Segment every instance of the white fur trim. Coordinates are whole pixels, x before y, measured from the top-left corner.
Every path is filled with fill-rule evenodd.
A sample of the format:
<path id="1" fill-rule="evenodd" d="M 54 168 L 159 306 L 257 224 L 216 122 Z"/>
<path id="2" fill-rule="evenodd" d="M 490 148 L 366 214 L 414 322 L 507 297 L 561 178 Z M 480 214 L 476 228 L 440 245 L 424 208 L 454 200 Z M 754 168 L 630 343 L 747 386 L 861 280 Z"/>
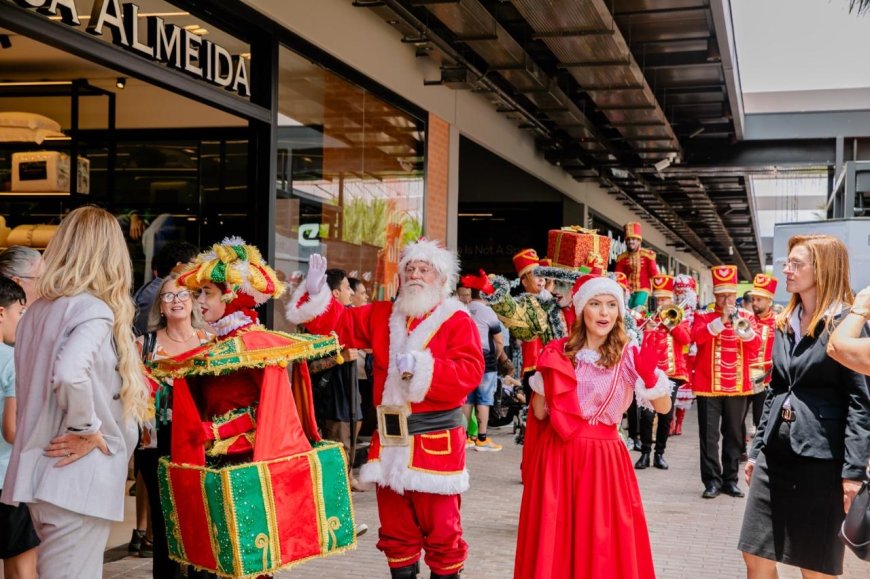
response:
<path id="1" fill-rule="evenodd" d="M 625 317 L 624 291 L 620 285 L 610 278 L 604 277 L 598 277 L 589 280 L 582 284 L 573 297 L 573 305 L 578 316 L 582 316 L 582 311 L 589 299 L 597 295 L 606 294 L 616 298 L 621 316 Z"/>
<path id="2" fill-rule="evenodd" d="M 384 405 L 402 405 L 422 401 L 429 389 L 434 371 L 434 358 L 426 345 L 433 334 L 437 332 L 441 325 L 458 312 L 467 310 L 463 304 L 454 298 L 447 298 L 435 310 L 412 331 L 407 333 L 406 316 L 394 308 L 389 319 L 389 362 L 382 400 Z M 406 490 L 444 494 L 456 494 L 468 490 L 469 478 L 466 470 L 456 474 L 440 474 L 420 471 L 410 468 L 410 447 L 381 447 L 380 460 L 367 463 L 360 470 L 360 480 L 389 487 L 401 494 Z M 401 380 L 401 374 L 396 365 L 397 355 L 411 352 L 415 358 L 415 376 L 409 383 Z"/>
<path id="3" fill-rule="evenodd" d="M 725 326 L 721 319 L 722 318 L 717 318 L 707 324 L 707 328 L 710 334 L 715 336 L 721 333 L 725 328 Z"/>
<path id="4" fill-rule="evenodd" d="M 410 447 L 382 447 L 379 461 L 368 462 L 361 467 L 359 478 L 361 482 L 372 483 L 391 488 L 399 494 L 404 494 L 404 491 L 414 491 L 445 495 L 459 494 L 469 489 L 469 476 L 468 471 L 464 469 L 461 473 L 449 474 L 438 474 L 430 472 L 426 472 L 408 467 L 410 459 Z"/>
<path id="5" fill-rule="evenodd" d="M 670 396 L 676 384 L 668 379 L 667 375 L 660 369 L 656 369 L 655 373 L 657 380 L 655 386 L 651 388 L 647 388 L 642 379 L 638 378 L 635 384 L 635 392 L 638 405 L 649 410 L 655 411 L 650 401 L 667 396 Z"/>
<path id="6" fill-rule="evenodd" d="M 540 395 L 545 395 L 543 379 L 539 372 L 535 372 L 529 379 L 529 385 L 532 390 L 536 393 Z"/>
<path id="7" fill-rule="evenodd" d="M 242 311 L 237 311 L 221 318 L 213 323 L 209 324 L 218 337 L 223 337 L 235 330 L 251 324 L 255 322 Z"/>
<path id="8" fill-rule="evenodd" d="M 407 264 L 414 261 L 423 261 L 431 264 L 441 274 L 445 277 L 444 287 L 448 294 L 455 290 L 459 277 L 460 264 L 456 252 L 444 248 L 438 241 L 422 239 L 405 246 L 401 253 L 399 263 L 399 271 L 403 272 Z"/>
<path id="9" fill-rule="evenodd" d="M 393 308 L 389 322 L 390 335 L 389 342 L 389 361 L 387 375 L 385 382 L 382 404 L 391 405 L 400 405 L 417 401 L 411 399 L 407 382 L 401 380 L 401 374 L 396 365 L 396 359 L 399 354 L 424 352 L 429 339 L 438 329 L 445 322 L 458 311 L 467 311 L 464 305 L 455 298 L 448 298 L 441 302 L 430 315 L 408 335 L 406 327 L 406 316 Z M 415 356 L 415 361 L 418 365 L 422 359 Z M 427 372 L 418 367 L 415 371 Z M 431 371 L 429 371 L 429 381 L 431 381 Z"/>
<path id="10" fill-rule="evenodd" d="M 309 295 L 309 300 L 304 304 L 297 306 L 298 302 L 308 293 L 303 282 L 294 292 L 286 307 L 285 316 L 288 321 L 294 324 L 303 324 L 326 312 L 331 301 L 332 294 L 328 287 L 325 283 L 323 287 L 316 295 Z"/>
<path id="11" fill-rule="evenodd" d="M 408 382 L 408 400 L 413 403 L 420 403 L 425 397 L 431 384 L 434 367 L 434 359 L 430 351 L 428 350 L 416 351 L 411 352 L 415 362 L 414 370 L 412 378 Z"/>

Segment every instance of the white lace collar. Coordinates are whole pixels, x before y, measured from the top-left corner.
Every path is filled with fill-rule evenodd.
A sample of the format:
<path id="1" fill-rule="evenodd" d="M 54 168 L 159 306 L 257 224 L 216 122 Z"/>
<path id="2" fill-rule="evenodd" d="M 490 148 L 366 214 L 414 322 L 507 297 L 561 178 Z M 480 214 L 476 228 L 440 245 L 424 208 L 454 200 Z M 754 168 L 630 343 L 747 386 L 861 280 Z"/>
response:
<path id="1" fill-rule="evenodd" d="M 223 337 L 238 329 L 256 322 L 241 311 L 237 311 L 209 324 L 218 337 Z"/>

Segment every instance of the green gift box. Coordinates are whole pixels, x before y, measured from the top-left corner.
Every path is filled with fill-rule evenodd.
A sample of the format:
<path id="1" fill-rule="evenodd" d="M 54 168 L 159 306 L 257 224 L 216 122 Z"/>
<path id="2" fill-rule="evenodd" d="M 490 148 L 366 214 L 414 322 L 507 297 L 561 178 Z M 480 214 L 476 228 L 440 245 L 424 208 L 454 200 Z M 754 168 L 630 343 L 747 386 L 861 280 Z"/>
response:
<path id="1" fill-rule="evenodd" d="M 215 468 L 173 463 L 166 457 L 160 460 L 158 474 L 170 556 L 173 560 L 223 576 L 246 578 L 271 573 L 309 559 L 342 552 L 356 546 L 355 525 L 344 449 L 339 443 L 321 441 L 310 451 L 283 458 Z"/>

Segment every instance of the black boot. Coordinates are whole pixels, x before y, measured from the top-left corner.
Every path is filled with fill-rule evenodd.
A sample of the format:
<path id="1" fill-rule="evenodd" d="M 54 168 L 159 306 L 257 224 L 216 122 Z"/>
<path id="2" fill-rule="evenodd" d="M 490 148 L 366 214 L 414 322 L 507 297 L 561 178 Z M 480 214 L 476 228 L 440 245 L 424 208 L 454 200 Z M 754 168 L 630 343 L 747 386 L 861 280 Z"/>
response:
<path id="1" fill-rule="evenodd" d="M 417 579 L 418 575 L 418 568 L 417 564 L 410 565 L 398 568 L 390 568 L 391 579 Z"/>
<path id="2" fill-rule="evenodd" d="M 650 465 L 650 453 L 642 451 L 640 457 L 635 463 L 634 468 L 639 470 L 648 468 Z"/>
<path id="3" fill-rule="evenodd" d="M 669 467 L 668 463 L 665 460 L 662 453 L 655 453 L 654 456 L 653 466 L 658 469 L 667 470 Z"/>

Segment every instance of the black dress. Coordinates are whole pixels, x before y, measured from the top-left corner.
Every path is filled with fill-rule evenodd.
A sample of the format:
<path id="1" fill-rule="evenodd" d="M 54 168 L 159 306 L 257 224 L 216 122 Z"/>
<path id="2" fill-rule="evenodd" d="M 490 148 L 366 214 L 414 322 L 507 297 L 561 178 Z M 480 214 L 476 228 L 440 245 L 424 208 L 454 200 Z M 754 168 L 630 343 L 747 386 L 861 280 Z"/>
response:
<path id="1" fill-rule="evenodd" d="M 834 575 L 842 574 L 844 546 L 836 535 L 844 518 L 842 479 L 861 480 L 870 450 L 870 399 L 866 377 L 851 371 L 826 355 L 828 336 L 821 323 L 814 338 L 805 336 L 797 342 L 793 334 L 777 330 L 774 345 L 772 379 L 758 431 L 749 454 L 757 461 L 753 473 L 738 548 L 744 552 L 813 571 Z M 794 414 L 794 422 L 783 421 L 782 412 L 786 398 Z"/>

